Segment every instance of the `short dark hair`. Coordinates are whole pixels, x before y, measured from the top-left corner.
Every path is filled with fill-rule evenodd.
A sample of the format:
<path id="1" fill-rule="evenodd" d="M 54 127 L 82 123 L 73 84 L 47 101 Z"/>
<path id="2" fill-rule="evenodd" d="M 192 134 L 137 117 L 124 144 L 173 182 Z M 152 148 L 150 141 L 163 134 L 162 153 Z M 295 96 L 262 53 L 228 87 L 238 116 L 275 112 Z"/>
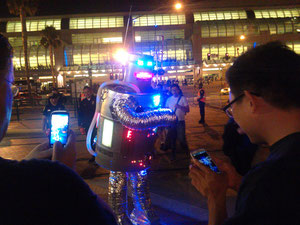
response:
<path id="1" fill-rule="evenodd" d="M 8 59 L 12 57 L 12 48 L 7 38 L 0 34 L 0 70 L 6 69 L 9 62 Z"/>
<path id="2" fill-rule="evenodd" d="M 285 45 L 277 41 L 265 44 L 252 49 L 240 56 L 228 70 L 226 73 L 226 78 L 232 92 L 236 97 L 243 93 L 244 90 L 247 90 L 262 97 L 265 101 L 274 106 L 282 109 L 294 107 L 300 108 L 299 88 L 300 86 L 300 56 Z"/>
<path id="3" fill-rule="evenodd" d="M 180 92 L 180 93 L 178 94 L 183 95 L 183 93 L 181 89 L 178 84 L 173 84 L 172 86 L 171 84 L 170 90 L 174 87 L 178 88 Z"/>
<path id="4" fill-rule="evenodd" d="M 84 90 L 89 89 L 87 90 L 92 90 L 92 88 L 88 86 L 86 86 L 82 89 Z"/>

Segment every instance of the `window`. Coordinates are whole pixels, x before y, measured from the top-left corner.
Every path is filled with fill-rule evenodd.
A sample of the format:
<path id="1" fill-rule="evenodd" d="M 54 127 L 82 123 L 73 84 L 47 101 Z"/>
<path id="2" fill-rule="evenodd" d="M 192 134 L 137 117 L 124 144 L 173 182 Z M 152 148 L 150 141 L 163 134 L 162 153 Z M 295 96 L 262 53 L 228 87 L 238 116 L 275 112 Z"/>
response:
<path id="1" fill-rule="evenodd" d="M 200 12 L 194 13 L 194 21 L 203 21 L 218 20 L 222 20 L 241 19 L 247 19 L 247 16 L 246 11 L 216 11 L 214 12 Z"/>
<path id="2" fill-rule="evenodd" d="M 155 41 L 160 41 L 162 40 L 162 36 L 164 36 L 164 40 L 177 39 L 184 39 L 184 31 L 183 29 L 181 30 L 167 30 L 149 31 L 136 31 L 135 34 L 135 40 L 136 42 Z"/>
<path id="3" fill-rule="evenodd" d="M 121 16 L 110 16 L 106 17 L 95 17 L 75 18 L 70 18 L 70 29 L 85 29 L 102 28 L 106 28 L 123 27 L 124 25 L 123 17 Z"/>
<path id="4" fill-rule="evenodd" d="M 258 19 L 265 18 L 283 18 L 296 17 L 300 17 L 299 8 L 295 8 L 293 9 L 281 9 L 263 10 L 254 10 L 255 17 Z"/>
<path id="5" fill-rule="evenodd" d="M 247 44 L 247 43 L 243 45 L 241 44 L 226 43 L 222 44 L 218 44 L 204 45 L 202 47 L 202 60 L 207 60 L 207 54 L 210 53 L 211 55 L 211 59 L 223 59 L 224 57 L 227 52 L 230 57 L 236 57 L 240 55 L 249 49 L 250 44 Z"/>
<path id="6" fill-rule="evenodd" d="M 146 26 L 165 25 L 175 25 L 184 24 L 186 23 L 185 19 L 185 15 L 181 14 L 155 14 L 153 15 L 133 15 L 133 26 L 137 27 L 140 26 Z"/>
<path id="7" fill-rule="evenodd" d="M 61 19 L 47 19 L 43 20 L 27 20 L 26 23 L 26 27 L 27 31 L 31 32 L 34 31 L 40 31 L 44 29 L 45 29 L 46 26 L 54 26 L 56 30 L 60 30 L 61 28 Z M 12 32 L 20 32 L 22 31 L 21 22 L 19 21 L 8 21 L 7 26 L 7 30 L 6 28 L 7 33 Z"/>
<path id="8" fill-rule="evenodd" d="M 122 33 L 120 32 L 110 32 L 108 33 L 94 33 L 76 34 L 72 34 L 72 43 L 75 44 L 108 44 L 121 43 L 123 42 Z"/>

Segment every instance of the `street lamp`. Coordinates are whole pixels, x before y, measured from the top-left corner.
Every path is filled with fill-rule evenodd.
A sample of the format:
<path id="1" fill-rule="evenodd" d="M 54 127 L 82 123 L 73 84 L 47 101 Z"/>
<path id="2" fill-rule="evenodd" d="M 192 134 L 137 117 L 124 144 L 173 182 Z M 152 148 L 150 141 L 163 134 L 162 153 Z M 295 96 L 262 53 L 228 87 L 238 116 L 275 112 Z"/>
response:
<path id="1" fill-rule="evenodd" d="M 246 38 L 245 35 L 241 35 L 240 38 L 240 40 L 244 40 Z"/>
<path id="2" fill-rule="evenodd" d="M 179 3 L 176 3 L 174 7 L 175 7 L 176 10 L 180 10 L 182 8 L 182 4 L 178 2 Z"/>

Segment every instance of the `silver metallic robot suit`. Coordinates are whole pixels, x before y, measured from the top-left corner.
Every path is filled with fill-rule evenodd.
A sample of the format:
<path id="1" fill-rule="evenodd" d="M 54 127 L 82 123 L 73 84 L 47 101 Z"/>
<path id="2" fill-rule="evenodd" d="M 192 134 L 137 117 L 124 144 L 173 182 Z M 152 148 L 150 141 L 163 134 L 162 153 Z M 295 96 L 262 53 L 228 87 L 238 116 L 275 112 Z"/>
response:
<path id="1" fill-rule="evenodd" d="M 147 176 L 147 170 L 150 166 L 150 162 L 153 156 L 154 142 L 156 138 L 156 133 L 157 127 L 170 125 L 176 121 L 176 117 L 170 109 L 164 109 L 159 107 L 159 95 L 152 90 L 151 83 L 151 79 L 153 76 L 153 59 L 151 56 L 135 55 L 130 55 L 128 65 L 126 68 L 124 81 L 112 81 L 104 83 L 100 86 L 97 96 L 97 106 L 93 121 L 90 127 L 87 138 L 87 146 L 89 151 L 96 156 L 96 162 L 102 167 L 110 170 L 108 199 L 120 225 L 134 224 L 138 225 L 159 224 L 159 219 L 152 209 Z M 95 125 L 97 128 L 97 134 L 96 149 L 95 154 L 91 148 L 91 135 Z M 128 197 L 132 199 L 133 204 L 129 204 Z"/>

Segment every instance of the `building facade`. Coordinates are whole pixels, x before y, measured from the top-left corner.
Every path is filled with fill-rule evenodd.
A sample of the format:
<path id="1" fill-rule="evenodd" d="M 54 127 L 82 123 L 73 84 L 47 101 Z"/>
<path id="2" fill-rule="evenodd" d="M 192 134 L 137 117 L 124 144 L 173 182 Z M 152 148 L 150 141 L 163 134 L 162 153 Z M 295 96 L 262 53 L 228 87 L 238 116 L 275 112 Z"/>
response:
<path id="1" fill-rule="evenodd" d="M 41 31 L 47 26 L 54 26 L 58 32 L 63 45 L 55 50 L 55 66 L 58 77 L 58 85 L 63 87 L 74 80 L 92 78 L 93 82 L 100 83 L 112 78 L 111 73 L 115 79 L 122 75 L 122 66 L 113 60 L 114 52 L 119 48 L 126 47 L 135 52 L 154 56 L 157 68 L 163 68 L 166 74 L 159 79 L 163 80 L 174 79 L 182 80 L 186 79 L 191 83 L 206 76 L 223 79 L 224 73 L 236 57 L 249 49 L 272 40 L 281 40 L 300 55 L 300 5 L 293 6 L 244 8 L 240 7 L 235 8 L 191 9 L 184 13 L 164 12 L 133 12 L 131 18 L 125 13 L 87 14 L 39 17 L 28 17 L 26 23 L 28 34 L 28 50 L 31 79 L 43 87 L 49 88 L 52 82 L 49 51 L 40 45 Z M 16 81 L 25 80 L 24 73 L 24 60 L 21 35 L 21 21 L 17 18 L 1 18 L 0 23 L 0 32 L 7 36 L 14 49 L 14 64 Z"/>

